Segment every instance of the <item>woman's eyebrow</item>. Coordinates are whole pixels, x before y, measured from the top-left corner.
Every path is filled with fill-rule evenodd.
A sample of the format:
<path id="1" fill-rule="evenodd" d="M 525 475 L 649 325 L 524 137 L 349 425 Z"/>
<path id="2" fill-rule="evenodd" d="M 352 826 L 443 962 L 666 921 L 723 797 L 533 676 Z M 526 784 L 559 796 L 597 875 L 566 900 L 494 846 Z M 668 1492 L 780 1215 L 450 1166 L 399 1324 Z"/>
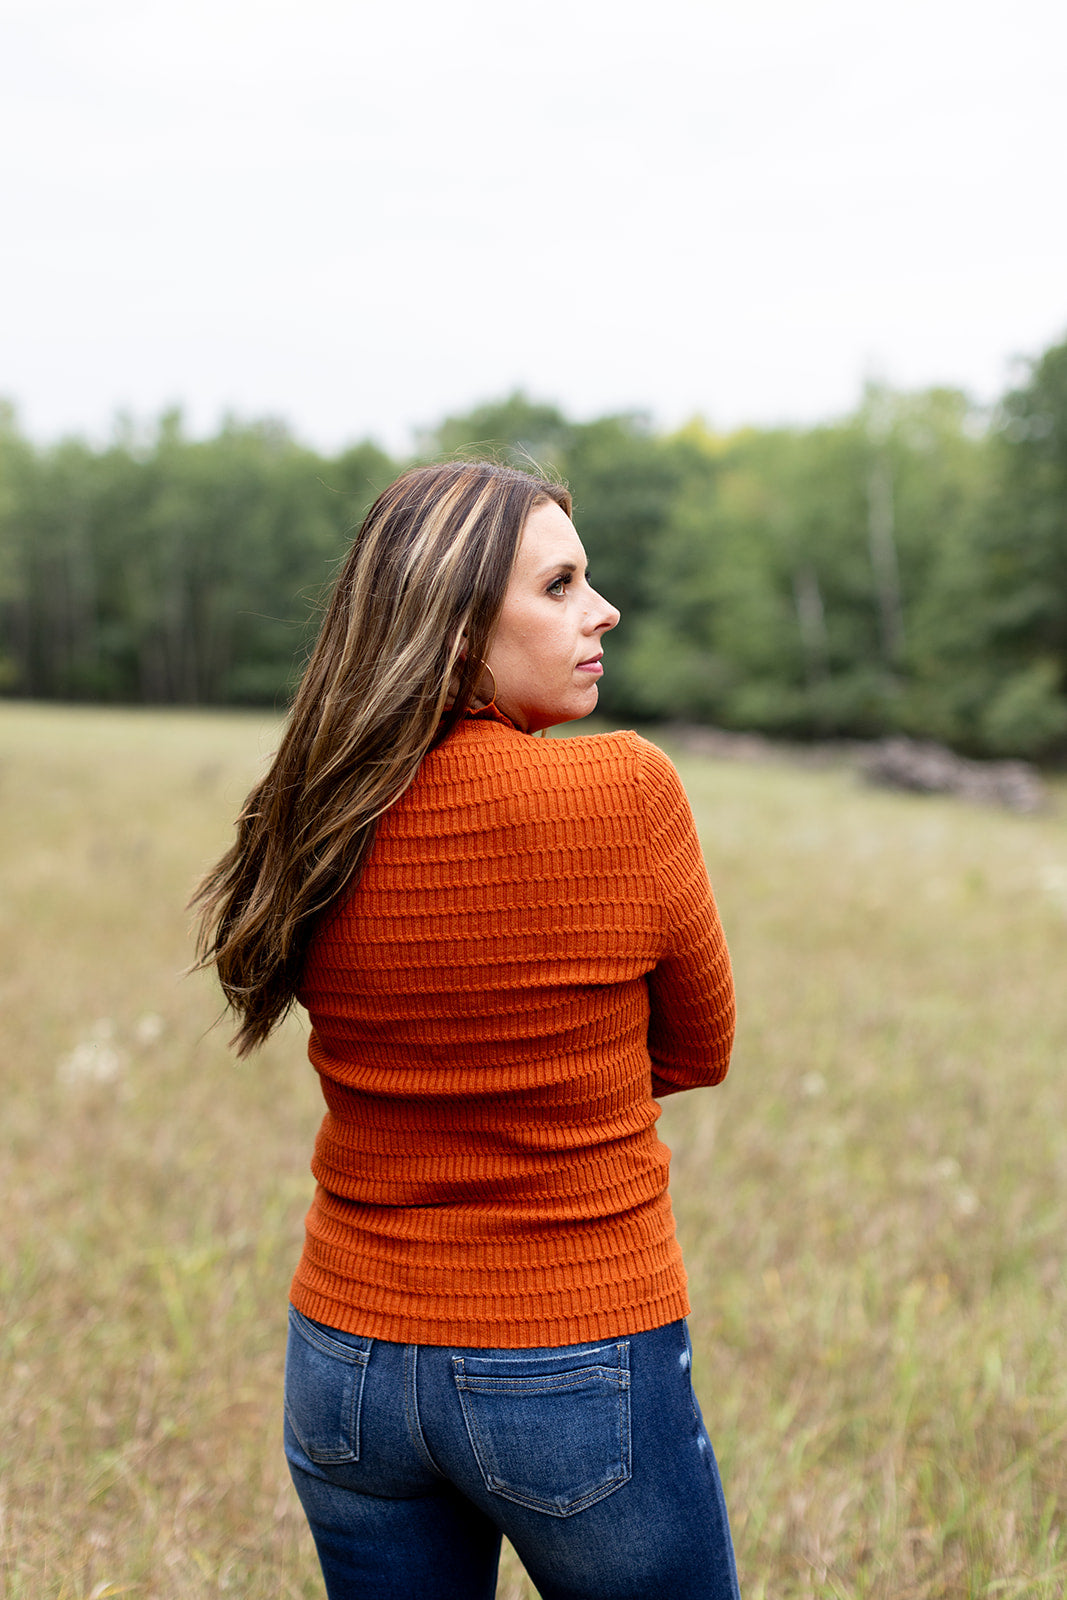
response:
<path id="1" fill-rule="evenodd" d="M 587 579 L 591 570 L 588 564 L 581 564 L 570 559 L 564 559 L 560 561 L 548 564 L 538 572 L 537 578 L 541 579 L 550 573 L 574 573 L 580 570 Z"/>

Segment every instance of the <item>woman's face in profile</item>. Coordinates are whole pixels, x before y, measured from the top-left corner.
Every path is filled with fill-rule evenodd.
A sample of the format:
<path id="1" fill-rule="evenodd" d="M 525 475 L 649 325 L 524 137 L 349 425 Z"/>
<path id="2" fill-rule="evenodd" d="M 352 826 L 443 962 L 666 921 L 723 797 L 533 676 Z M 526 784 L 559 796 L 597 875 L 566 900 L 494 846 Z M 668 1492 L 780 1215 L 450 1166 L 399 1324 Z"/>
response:
<path id="1" fill-rule="evenodd" d="M 496 687 L 495 705 L 520 728 L 530 733 L 588 715 L 596 708 L 601 667 L 601 636 L 619 622 L 619 612 L 589 585 L 585 550 L 570 519 L 558 505 L 551 501 L 535 508 L 527 518 L 493 641 L 486 658 Z"/>

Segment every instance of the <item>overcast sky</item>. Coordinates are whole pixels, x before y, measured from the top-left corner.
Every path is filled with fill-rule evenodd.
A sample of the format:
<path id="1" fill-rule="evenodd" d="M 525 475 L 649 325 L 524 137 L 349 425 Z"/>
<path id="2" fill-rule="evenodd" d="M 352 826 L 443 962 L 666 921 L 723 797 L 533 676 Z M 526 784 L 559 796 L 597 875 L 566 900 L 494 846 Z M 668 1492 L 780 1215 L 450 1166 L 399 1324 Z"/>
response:
<path id="1" fill-rule="evenodd" d="M 177 401 L 196 430 L 213 430 L 224 411 L 285 417 L 301 437 L 327 450 L 364 435 L 401 450 L 415 428 L 520 386 L 579 417 L 636 407 L 669 426 L 698 411 L 714 425 L 826 418 L 851 408 L 867 375 L 907 388 L 948 382 L 989 400 L 1012 378 L 1012 360 L 1067 336 L 1067 7 L 1062 0 L 645 0 L 449 0 L 0 0 L 0 387 L 37 438 L 75 429 L 101 438 L 120 408 L 144 418 Z"/>

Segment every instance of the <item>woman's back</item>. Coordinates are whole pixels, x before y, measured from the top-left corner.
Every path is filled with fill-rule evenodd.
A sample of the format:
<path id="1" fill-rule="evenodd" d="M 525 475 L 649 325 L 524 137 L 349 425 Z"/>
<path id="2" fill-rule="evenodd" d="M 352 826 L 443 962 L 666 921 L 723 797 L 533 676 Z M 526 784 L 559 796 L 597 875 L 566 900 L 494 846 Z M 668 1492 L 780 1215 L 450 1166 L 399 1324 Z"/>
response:
<path id="1" fill-rule="evenodd" d="M 686 802 L 671 764 L 636 734 L 534 741 L 491 712 L 465 721 L 425 758 L 415 783 L 384 818 L 359 886 L 324 919 L 309 948 L 301 991 L 313 1028 L 310 1050 L 329 1106 L 312 1163 L 320 1188 L 308 1220 L 308 1243 L 293 1286 L 294 1303 L 309 1316 L 384 1338 L 422 1342 L 465 1340 L 503 1346 L 561 1343 L 642 1329 L 684 1314 L 687 1306 L 667 1191 L 668 1152 L 654 1134 L 658 1110 L 650 1093 L 717 1082 L 727 1068 L 733 1019 L 729 964 Z"/>

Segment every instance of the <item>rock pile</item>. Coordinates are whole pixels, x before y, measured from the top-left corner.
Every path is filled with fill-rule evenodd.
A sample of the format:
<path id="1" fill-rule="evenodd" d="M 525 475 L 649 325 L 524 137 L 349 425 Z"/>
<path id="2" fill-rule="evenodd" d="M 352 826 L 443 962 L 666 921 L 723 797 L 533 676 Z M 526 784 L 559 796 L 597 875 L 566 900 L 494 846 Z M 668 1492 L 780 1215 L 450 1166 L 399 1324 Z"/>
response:
<path id="1" fill-rule="evenodd" d="M 943 745 L 891 736 L 868 747 L 859 757 L 860 770 L 868 781 L 883 786 L 923 793 L 949 793 L 970 800 L 1000 805 L 1017 812 L 1032 812 L 1041 808 L 1046 798 L 1041 778 L 1034 768 L 1022 761 L 975 761 L 957 755 Z"/>
<path id="2" fill-rule="evenodd" d="M 713 727 L 671 723 L 662 730 L 672 742 L 692 753 L 719 759 L 751 761 L 785 761 L 808 767 L 850 762 L 867 781 L 877 785 L 920 793 L 947 794 L 1024 813 L 1036 812 L 1047 804 L 1047 792 L 1037 769 L 1019 760 L 985 761 L 962 758 L 943 745 L 896 736 L 872 742 L 854 740 L 820 741 L 804 745 L 771 740 L 760 734 L 732 732 Z"/>

